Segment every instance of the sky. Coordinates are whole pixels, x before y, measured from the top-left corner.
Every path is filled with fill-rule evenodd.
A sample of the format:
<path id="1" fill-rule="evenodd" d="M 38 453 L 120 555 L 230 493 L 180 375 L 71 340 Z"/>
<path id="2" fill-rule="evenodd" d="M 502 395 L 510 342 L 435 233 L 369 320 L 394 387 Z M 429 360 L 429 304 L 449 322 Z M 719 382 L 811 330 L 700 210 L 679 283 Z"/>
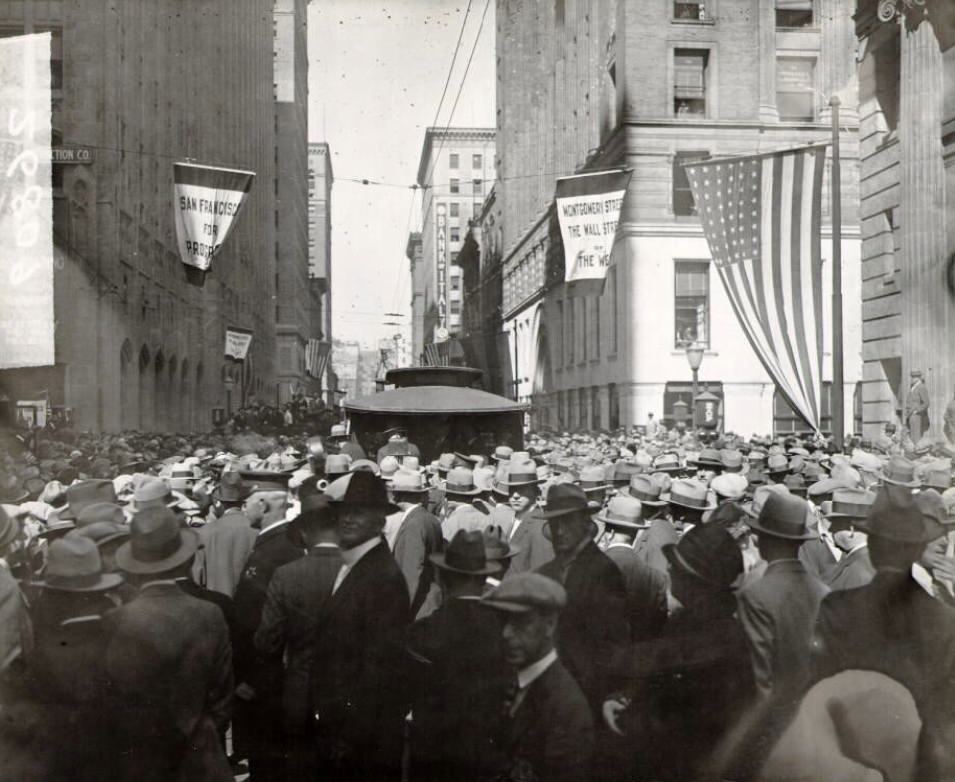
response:
<path id="1" fill-rule="evenodd" d="M 376 347 L 379 337 L 392 337 L 396 329 L 383 323 L 396 320 L 405 323 L 404 338 L 410 338 L 410 276 L 405 251 L 409 231 L 421 229 L 421 197 L 410 186 L 415 183 L 426 127 L 433 125 L 493 127 L 495 115 L 495 0 L 448 0 L 322 0 L 310 4 L 308 19 L 309 67 L 309 141 L 327 141 L 331 147 L 334 182 L 332 196 L 332 336 Z M 434 121 L 459 35 L 461 42 L 441 111 Z M 388 185 L 363 185 L 350 179 L 383 182 Z M 384 317 L 390 311 L 404 314 L 402 318 Z M 460 88 L 460 97 L 452 114 L 452 107 Z"/>

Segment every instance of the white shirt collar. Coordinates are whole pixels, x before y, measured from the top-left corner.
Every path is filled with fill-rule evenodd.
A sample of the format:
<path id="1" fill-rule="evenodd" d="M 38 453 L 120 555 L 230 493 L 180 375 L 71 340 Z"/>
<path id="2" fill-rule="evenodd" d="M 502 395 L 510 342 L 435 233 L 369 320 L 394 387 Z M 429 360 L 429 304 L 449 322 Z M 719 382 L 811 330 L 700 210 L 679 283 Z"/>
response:
<path id="1" fill-rule="evenodd" d="M 264 528 L 260 530 L 259 535 L 260 536 L 271 530 L 276 527 L 283 524 L 288 524 L 289 520 L 285 518 L 282 518 L 274 521 Z"/>
<path id="2" fill-rule="evenodd" d="M 526 689 L 550 667 L 557 659 L 557 655 L 556 651 L 552 649 L 549 653 L 537 661 L 519 671 L 517 675 L 518 685 L 521 690 Z"/>
<path id="3" fill-rule="evenodd" d="M 629 543 L 621 542 L 611 542 L 607 547 L 607 549 L 614 548 L 623 548 L 633 550 L 633 544 Z"/>
<path id="4" fill-rule="evenodd" d="M 140 586 L 140 590 L 143 590 L 147 588 L 152 586 L 156 586 L 171 585 L 176 586 L 176 581 L 172 579 L 156 579 L 158 580 L 149 581 L 144 583 Z"/>
<path id="5" fill-rule="evenodd" d="M 375 536 L 369 540 L 353 548 L 341 551 L 346 568 L 351 569 L 372 549 L 381 542 L 381 536 Z"/>
<path id="6" fill-rule="evenodd" d="M 318 548 L 339 548 L 338 544 L 333 543 L 329 542 L 324 542 L 313 545 L 313 548 L 317 549 Z"/>

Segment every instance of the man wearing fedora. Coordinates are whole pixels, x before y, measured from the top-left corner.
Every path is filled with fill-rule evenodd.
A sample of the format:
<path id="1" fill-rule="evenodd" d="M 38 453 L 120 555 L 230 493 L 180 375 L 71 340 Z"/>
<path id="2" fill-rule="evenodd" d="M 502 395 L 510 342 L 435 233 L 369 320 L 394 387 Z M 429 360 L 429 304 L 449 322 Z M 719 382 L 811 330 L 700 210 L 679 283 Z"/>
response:
<path id="1" fill-rule="evenodd" d="M 596 711 L 613 686 L 631 636 L 630 621 L 623 578 L 619 570 L 594 542 L 596 527 L 592 518 L 599 506 L 589 502 L 584 491 L 574 484 L 554 484 L 548 489 L 545 508 L 541 513 L 556 556 L 536 571 L 562 584 L 567 594 L 567 605 L 561 613 L 556 636 L 557 649 L 562 659 Z"/>
<path id="2" fill-rule="evenodd" d="M 913 442 L 917 444 L 921 438 L 928 430 L 930 425 L 929 416 L 929 397 L 928 390 L 924 382 L 923 374 L 921 370 L 916 369 L 911 371 L 911 383 L 904 400 L 904 407 L 903 420 L 909 430 L 909 434 Z"/>
<path id="3" fill-rule="evenodd" d="M 879 494 L 863 526 L 867 533 L 871 560 L 877 573 L 866 586 L 831 593 L 822 601 L 816 631 L 814 670 L 818 680 L 847 669 L 866 669 L 884 673 L 906 686 L 916 701 L 923 726 L 918 749 L 919 759 L 915 779 L 928 781 L 955 779 L 955 610 L 930 596 L 912 576 L 912 566 L 922 554 L 927 544 L 944 534 L 944 529 L 934 516 L 924 512 L 914 497 L 902 501 L 883 492 Z"/>
<path id="4" fill-rule="evenodd" d="M 382 536 L 386 515 L 397 509 L 389 502 L 383 481 L 368 471 L 351 473 L 329 484 L 325 493 L 335 511 L 343 563 L 336 577 L 326 619 L 317 638 L 312 677 L 313 693 L 318 719 L 320 769 L 331 778 L 349 780 L 386 779 L 400 774 L 404 720 L 407 710 L 403 692 L 404 638 L 410 619 L 410 600 L 406 583 Z"/>
<path id="5" fill-rule="evenodd" d="M 223 472 L 219 485 L 213 492 L 219 516 L 199 529 L 200 547 L 195 560 L 193 576 L 199 585 L 232 597 L 255 543 L 258 532 L 243 511 L 243 504 L 249 495 L 248 488 L 237 472 Z"/>
<path id="6" fill-rule="evenodd" d="M 399 510 L 389 516 L 386 525 L 386 537 L 391 547 L 393 556 L 405 579 L 411 599 L 411 615 L 416 618 L 427 604 L 429 612 L 437 605 L 437 586 L 431 556 L 443 550 L 444 542 L 440 521 L 421 504 L 427 498 L 428 490 L 422 472 L 399 469 L 391 480 L 391 495 Z"/>
<path id="7" fill-rule="evenodd" d="M 621 692 L 605 702 L 602 711 L 609 728 L 631 740 L 630 753 L 638 766 L 628 778 L 674 780 L 711 779 L 713 752 L 753 702 L 755 687 L 745 639 L 734 614 L 736 606 L 732 588 L 744 568 L 739 546 L 725 529 L 712 523 L 691 528 L 677 544 L 667 544 L 663 550 L 669 566 L 671 591 L 679 606 L 666 623 L 659 638 L 635 644 L 627 658 L 627 683 Z"/>
<path id="8" fill-rule="evenodd" d="M 302 497 L 300 515 L 292 522 L 299 526 L 308 547 L 308 555 L 277 568 L 270 582 L 260 624 L 254 636 L 255 645 L 260 657 L 281 669 L 285 660 L 281 692 L 281 725 L 285 742 L 285 779 L 305 779 L 315 775 L 314 743 L 314 705 L 311 700 L 311 675 L 316 639 L 327 613 L 334 583 L 342 562 L 334 516 L 324 495 L 314 488 Z"/>
<path id="9" fill-rule="evenodd" d="M 809 508 L 805 500 L 785 493 L 769 492 L 757 518 L 748 523 L 756 535 L 759 553 L 767 564 L 763 576 L 747 585 L 738 593 L 738 616 L 748 641 L 759 697 L 772 705 L 779 716 L 789 713 L 804 692 L 809 682 L 809 653 L 813 630 L 820 603 L 829 590 L 807 571 L 797 556 L 802 543 L 815 537 L 809 526 Z"/>
<path id="10" fill-rule="evenodd" d="M 833 498 L 829 512 L 826 517 L 829 523 L 829 531 L 842 555 L 829 574 L 826 583 L 831 591 L 858 587 L 867 584 L 875 574 L 868 551 L 868 539 L 860 524 L 864 520 L 876 499 L 876 495 L 872 492 L 860 489 L 837 489 L 833 494 Z"/>
<path id="11" fill-rule="evenodd" d="M 442 594 L 441 605 L 434 613 L 415 622 L 409 629 L 407 647 L 412 660 L 411 677 L 413 728 L 411 739 L 411 778 L 451 782 L 488 776 L 494 769 L 500 748 L 495 738 L 508 683 L 498 616 L 480 600 L 487 577 L 500 574 L 501 564 L 487 560 L 484 535 L 480 532 L 460 530 L 443 553 L 432 554 L 430 558 L 436 569 Z"/>
<path id="12" fill-rule="evenodd" d="M 514 780 L 539 780 L 543 782 L 576 782 L 592 778 L 594 755 L 594 722 L 589 705 L 577 682 L 564 666 L 555 642 L 560 613 L 568 601 L 566 593 L 560 584 L 538 573 L 521 573 L 505 580 L 483 600 L 501 615 L 505 660 L 516 675 L 516 686 L 507 701 L 501 742 L 503 757 L 499 778 Z"/>
<path id="13" fill-rule="evenodd" d="M 640 501 L 625 495 L 619 495 L 610 499 L 607 506 L 595 515 L 595 520 L 604 524 L 603 551 L 618 568 L 623 576 L 629 614 L 632 642 L 652 639 L 657 636 L 667 617 L 667 581 L 663 574 L 649 567 L 635 552 L 634 545 L 637 534 L 649 526 L 642 519 L 642 506 Z"/>
<path id="14" fill-rule="evenodd" d="M 139 588 L 138 596 L 109 615 L 110 639 L 106 656 L 107 672 L 123 708 L 118 720 L 122 779 L 155 780 L 231 780 L 232 776 L 221 739 L 231 716 L 233 685 L 231 651 L 227 626 L 221 610 L 212 604 L 187 595 L 175 582 L 177 576 L 188 574 L 199 541 L 195 532 L 182 526 L 170 508 L 153 507 L 138 511 L 131 522 L 131 538 L 116 551 L 116 563 Z"/>
<path id="15" fill-rule="evenodd" d="M 536 466 L 526 453 L 516 452 L 509 461 L 500 463 L 499 472 L 493 484 L 493 492 L 504 500 L 497 505 L 492 513 L 491 522 L 505 530 L 510 543 L 519 550 L 512 560 L 507 576 L 536 569 L 552 559 L 554 555 L 553 545 L 544 534 L 544 519 L 540 516 L 538 503 L 540 479 L 537 474 Z"/>

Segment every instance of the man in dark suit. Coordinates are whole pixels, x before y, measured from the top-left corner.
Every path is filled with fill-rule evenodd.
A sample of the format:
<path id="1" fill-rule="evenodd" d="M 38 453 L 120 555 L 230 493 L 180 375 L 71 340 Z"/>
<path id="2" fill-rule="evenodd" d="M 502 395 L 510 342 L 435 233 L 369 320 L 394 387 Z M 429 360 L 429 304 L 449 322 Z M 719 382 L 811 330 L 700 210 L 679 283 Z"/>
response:
<path id="1" fill-rule="evenodd" d="M 301 514 L 296 520 L 308 545 L 308 555 L 277 568 L 270 582 L 260 624 L 254 638 L 256 648 L 261 658 L 280 667 L 285 659 L 282 693 L 282 725 L 286 746 L 285 779 L 302 779 L 314 777 L 314 706 L 312 702 L 310 678 L 317 632 L 327 612 L 334 582 L 342 564 L 334 517 L 323 494 L 311 493 L 302 498 Z"/>
<path id="2" fill-rule="evenodd" d="M 501 564 L 487 560 L 483 533 L 460 530 L 444 552 L 430 558 L 437 569 L 443 597 L 440 607 L 429 616 L 414 623 L 409 630 L 407 648 L 412 659 L 410 683 L 413 726 L 411 745 L 412 778 L 436 782 L 452 782 L 489 776 L 494 770 L 497 749 L 495 734 L 508 684 L 498 617 L 480 601 L 486 578 L 500 572 Z"/>
<path id="3" fill-rule="evenodd" d="M 574 782 L 591 779 L 594 755 L 594 723 L 588 703 L 578 684 L 563 665 L 554 646 L 559 613 L 567 603 L 567 593 L 558 583 L 537 573 L 521 573 L 506 579 L 485 599 L 485 603 L 501 613 L 506 660 L 516 675 L 516 688 L 506 707 L 502 744 L 504 753 L 501 777 L 507 779 L 534 779 L 543 782 Z"/>
<path id="4" fill-rule="evenodd" d="M 233 728 L 236 756 L 248 758 L 252 782 L 267 782 L 280 777 L 283 766 L 281 719 L 282 666 L 273 660 L 268 661 L 258 657 L 254 643 L 254 636 L 260 622 L 269 584 L 277 568 L 304 556 L 305 548 L 298 528 L 286 520 L 288 497 L 286 488 L 288 475 L 281 479 L 247 472 L 250 492 L 245 504 L 245 512 L 255 528 L 260 530 L 236 589 L 234 598 L 235 618 L 234 647 L 237 704 Z"/>
<path id="5" fill-rule="evenodd" d="M 232 780 L 232 774 L 218 735 L 226 729 L 231 715 L 233 688 L 231 652 L 225 619 L 217 606 L 187 595 L 174 580 L 189 573 L 198 542 L 195 532 L 181 527 L 172 509 L 152 506 L 136 513 L 131 524 L 131 539 L 116 551 L 116 564 L 140 587 L 138 596 L 109 615 L 111 635 L 106 658 L 107 671 L 123 710 L 118 720 L 117 755 L 124 767 L 118 778 L 144 780 Z"/>
<path id="6" fill-rule="evenodd" d="M 410 620 L 410 600 L 405 580 L 381 536 L 386 514 L 397 509 L 389 504 L 383 482 L 371 472 L 358 471 L 333 481 L 325 492 L 336 514 L 343 564 L 337 576 L 325 620 L 318 629 L 312 680 L 314 701 L 318 715 L 319 763 L 323 774 L 340 780 L 365 780 L 393 778 L 400 774 L 404 720 L 407 708 L 402 691 L 405 667 L 404 636 Z"/>
<path id="7" fill-rule="evenodd" d="M 947 780 L 955 778 L 955 609 L 932 597 L 913 579 L 911 565 L 919 559 L 927 543 L 945 533 L 937 520 L 921 512 L 916 499 L 881 494 L 864 524 L 868 537 L 871 560 L 877 573 L 867 585 L 831 593 L 824 599 L 819 613 L 814 652 L 814 673 L 818 680 L 848 669 L 866 669 L 882 672 L 905 685 L 913 696 L 923 723 L 919 746 L 919 767 L 914 777 L 920 780 Z"/>
<path id="8" fill-rule="evenodd" d="M 420 503 L 427 497 L 428 489 L 419 473 L 400 470 L 393 476 L 391 490 L 394 502 L 399 506 L 401 517 L 392 517 L 397 523 L 397 531 L 392 534 L 386 529 L 386 534 L 394 557 L 405 579 L 411 599 L 411 616 L 416 617 L 432 591 L 436 589 L 434 568 L 430 557 L 443 549 L 444 541 L 439 520 Z M 432 604 L 437 602 L 432 595 Z"/>
<path id="9" fill-rule="evenodd" d="M 507 571 L 508 577 L 538 568 L 552 559 L 554 555 L 553 545 L 544 533 L 544 520 L 539 514 L 539 480 L 534 463 L 525 459 L 517 459 L 509 462 L 501 469 L 501 473 L 493 482 L 491 491 L 507 500 L 497 505 L 491 515 L 491 523 L 502 528 L 508 536 L 509 543 L 516 552 Z"/>
<path id="10" fill-rule="evenodd" d="M 575 678 L 597 714 L 604 699 L 616 685 L 631 633 L 630 621 L 623 578 L 618 568 L 594 543 L 595 525 L 591 517 L 600 507 L 589 502 L 581 487 L 566 483 L 551 486 L 547 493 L 546 508 L 540 515 L 546 519 L 546 530 L 553 543 L 556 557 L 536 571 L 563 585 L 567 595 L 567 605 L 561 613 L 556 636 L 557 649 L 566 667 Z"/>

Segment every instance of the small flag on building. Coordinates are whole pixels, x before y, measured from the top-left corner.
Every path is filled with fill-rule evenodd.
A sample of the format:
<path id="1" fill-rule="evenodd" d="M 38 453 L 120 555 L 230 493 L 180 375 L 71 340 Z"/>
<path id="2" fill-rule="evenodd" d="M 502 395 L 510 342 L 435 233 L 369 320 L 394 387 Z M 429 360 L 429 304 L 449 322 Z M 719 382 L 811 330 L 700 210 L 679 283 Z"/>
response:
<path id="1" fill-rule="evenodd" d="M 253 331 L 230 326 L 226 328 L 225 347 L 224 354 L 237 360 L 241 361 L 246 360 L 253 336 Z"/>
<path id="2" fill-rule="evenodd" d="M 613 170 L 577 175 L 558 179 L 556 185 L 555 203 L 564 250 L 565 274 L 568 294 L 572 296 L 601 295 L 616 236 L 620 212 L 632 172 L 628 170 Z"/>
<path id="3" fill-rule="evenodd" d="M 439 366 L 441 363 L 440 349 L 438 343 L 433 343 L 425 345 L 425 366 Z"/>
<path id="4" fill-rule="evenodd" d="M 716 159 L 689 163 L 685 167 L 712 257 L 738 320 L 763 366 L 795 411 L 818 432 L 821 422 L 821 388 L 823 324 L 821 238 L 821 190 L 827 145 L 814 145 L 759 155 Z"/>
<path id="5" fill-rule="evenodd" d="M 254 172 L 184 163 L 174 163 L 174 217 L 181 260 L 187 266 L 206 272 L 231 231 L 255 178 Z"/>
<path id="6" fill-rule="evenodd" d="M 323 341 L 316 339 L 309 339 L 307 344 L 306 355 L 306 371 L 312 378 L 320 380 L 325 370 L 331 347 L 331 342 Z"/>

